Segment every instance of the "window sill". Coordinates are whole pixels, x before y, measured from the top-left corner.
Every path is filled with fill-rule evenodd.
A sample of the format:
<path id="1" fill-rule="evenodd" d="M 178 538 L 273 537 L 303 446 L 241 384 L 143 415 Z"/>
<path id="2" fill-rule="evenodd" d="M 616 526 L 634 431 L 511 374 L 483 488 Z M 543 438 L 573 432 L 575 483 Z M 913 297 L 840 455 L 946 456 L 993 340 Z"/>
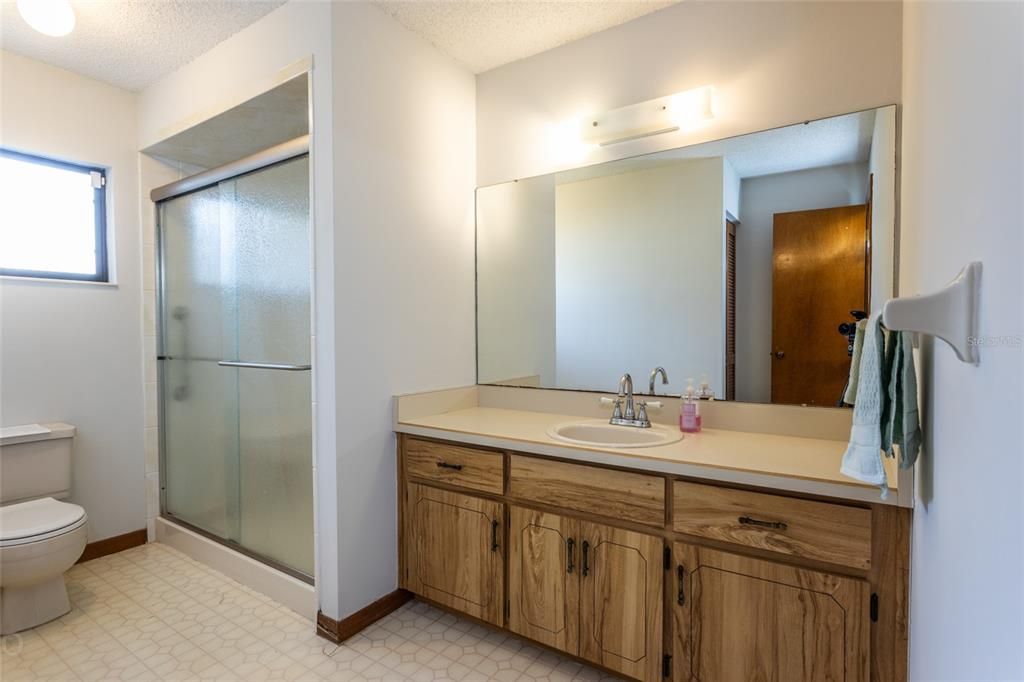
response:
<path id="1" fill-rule="evenodd" d="M 100 281 L 53 278 L 32 277 L 9 275 L 0 275 L 0 282 L 35 283 L 51 285 L 63 285 L 118 288 L 118 283 L 110 281 L 104 282 Z"/>

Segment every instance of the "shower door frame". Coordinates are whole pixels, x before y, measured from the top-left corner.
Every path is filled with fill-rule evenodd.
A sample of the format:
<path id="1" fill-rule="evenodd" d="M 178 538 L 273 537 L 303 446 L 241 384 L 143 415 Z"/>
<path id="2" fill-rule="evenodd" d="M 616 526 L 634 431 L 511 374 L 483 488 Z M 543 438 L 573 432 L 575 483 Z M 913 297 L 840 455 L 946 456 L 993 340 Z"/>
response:
<path id="1" fill-rule="evenodd" d="M 266 169 L 305 156 L 311 159 L 310 138 L 307 134 L 219 167 L 208 170 L 151 190 L 150 197 L 154 204 L 155 218 L 157 404 L 158 430 L 159 516 L 229 549 L 315 587 L 315 575 L 309 575 L 250 549 L 229 538 L 225 538 L 188 522 L 168 511 L 166 495 L 167 478 L 166 461 L 166 418 L 164 394 L 165 380 L 165 363 L 159 361 L 165 358 L 165 261 L 164 232 L 159 203 L 216 186 L 221 182 Z M 314 317 L 313 237 L 312 204 L 311 200 L 307 217 L 310 242 L 310 320 Z M 310 348 L 310 366 L 301 368 L 311 373 L 309 402 L 315 403 L 315 378 L 313 374 L 315 349 Z M 311 413 L 311 438 L 310 465 L 315 473 L 315 454 L 316 450 L 315 415 Z M 311 493 L 313 501 L 314 539 L 315 544 L 317 518 L 316 501 L 316 482 L 314 477 Z M 307 181 L 307 191 L 312 199 L 312 177 Z M 319 553 L 314 545 L 314 558 Z"/>

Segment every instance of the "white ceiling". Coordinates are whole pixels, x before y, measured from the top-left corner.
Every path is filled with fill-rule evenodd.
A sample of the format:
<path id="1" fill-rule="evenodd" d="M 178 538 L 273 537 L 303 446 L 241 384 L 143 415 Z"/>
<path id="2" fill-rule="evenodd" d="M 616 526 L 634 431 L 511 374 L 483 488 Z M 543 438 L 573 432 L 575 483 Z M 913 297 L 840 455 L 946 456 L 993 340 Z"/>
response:
<path id="1" fill-rule="evenodd" d="M 850 163 L 868 162 L 876 110 L 858 112 L 711 142 L 609 162 L 558 173 L 557 180 L 559 184 L 664 165 L 683 159 L 725 157 L 741 179 Z"/>
<path id="2" fill-rule="evenodd" d="M 376 4 L 406 27 L 425 38 L 441 51 L 463 64 L 475 73 L 481 73 L 505 64 L 531 56 L 629 21 L 674 4 L 680 0 L 549 0 L 545 1 L 527 0 L 375 0 Z"/>
<path id="3" fill-rule="evenodd" d="M 129 90 L 140 90 L 195 58 L 284 3 L 278 0 L 70 0 L 77 17 L 75 29 L 67 36 L 57 38 L 44 35 L 31 29 L 18 14 L 15 0 L 0 0 L 0 47 Z"/>

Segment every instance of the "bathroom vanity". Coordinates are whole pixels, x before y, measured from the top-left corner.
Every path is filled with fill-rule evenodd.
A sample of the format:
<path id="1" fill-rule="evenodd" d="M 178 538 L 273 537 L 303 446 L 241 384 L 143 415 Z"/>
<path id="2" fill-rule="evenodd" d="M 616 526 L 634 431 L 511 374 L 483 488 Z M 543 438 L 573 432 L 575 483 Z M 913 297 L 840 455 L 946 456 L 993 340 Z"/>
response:
<path id="1" fill-rule="evenodd" d="M 849 383 L 855 324 L 895 295 L 896 111 L 892 106 L 477 188 L 476 199 L 476 386 L 397 398 L 400 586 L 431 602 L 632 679 L 689 682 L 901 682 L 907 678 L 907 611 L 913 471 L 887 466 L 887 494 L 839 474 L 851 426 Z M 687 403 L 688 428 L 695 423 L 694 404 L 701 404 L 704 430 L 679 436 L 680 400 L 696 377 L 712 402 Z"/>
<path id="2" fill-rule="evenodd" d="M 906 679 L 910 509 L 899 507 L 897 489 L 880 501 L 878 489 L 845 482 L 837 471 L 844 443 L 826 439 L 708 429 L 669 445 L 647 448 L 599 448 L 563 443 L 550 435 L 557 424 L 582 417 L 517 409 L 499 394 L 525 390 L 476 387 L 397 399 L 400 586 L 423 599 L 632 679 L 719 682 L 760 679 L 787 682 L 834 680 L 887 682 Z"/>

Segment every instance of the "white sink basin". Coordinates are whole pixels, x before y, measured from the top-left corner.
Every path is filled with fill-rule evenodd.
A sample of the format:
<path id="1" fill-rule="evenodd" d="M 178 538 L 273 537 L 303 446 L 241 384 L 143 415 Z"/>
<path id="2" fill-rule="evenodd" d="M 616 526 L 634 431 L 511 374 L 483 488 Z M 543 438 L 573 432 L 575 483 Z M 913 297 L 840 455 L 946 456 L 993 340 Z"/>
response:
<path id="1" fill-rule="evenodd" d="M 551 437 L 572 444 L 609 448 L 636 448 L 657 446 L 678 442 L 684 437 L 680 431 L 659 425 L 643 428 L 615 425 L 603 420 L 589 420 L 563 424 L 550 429 L 548 433 Z"/>

